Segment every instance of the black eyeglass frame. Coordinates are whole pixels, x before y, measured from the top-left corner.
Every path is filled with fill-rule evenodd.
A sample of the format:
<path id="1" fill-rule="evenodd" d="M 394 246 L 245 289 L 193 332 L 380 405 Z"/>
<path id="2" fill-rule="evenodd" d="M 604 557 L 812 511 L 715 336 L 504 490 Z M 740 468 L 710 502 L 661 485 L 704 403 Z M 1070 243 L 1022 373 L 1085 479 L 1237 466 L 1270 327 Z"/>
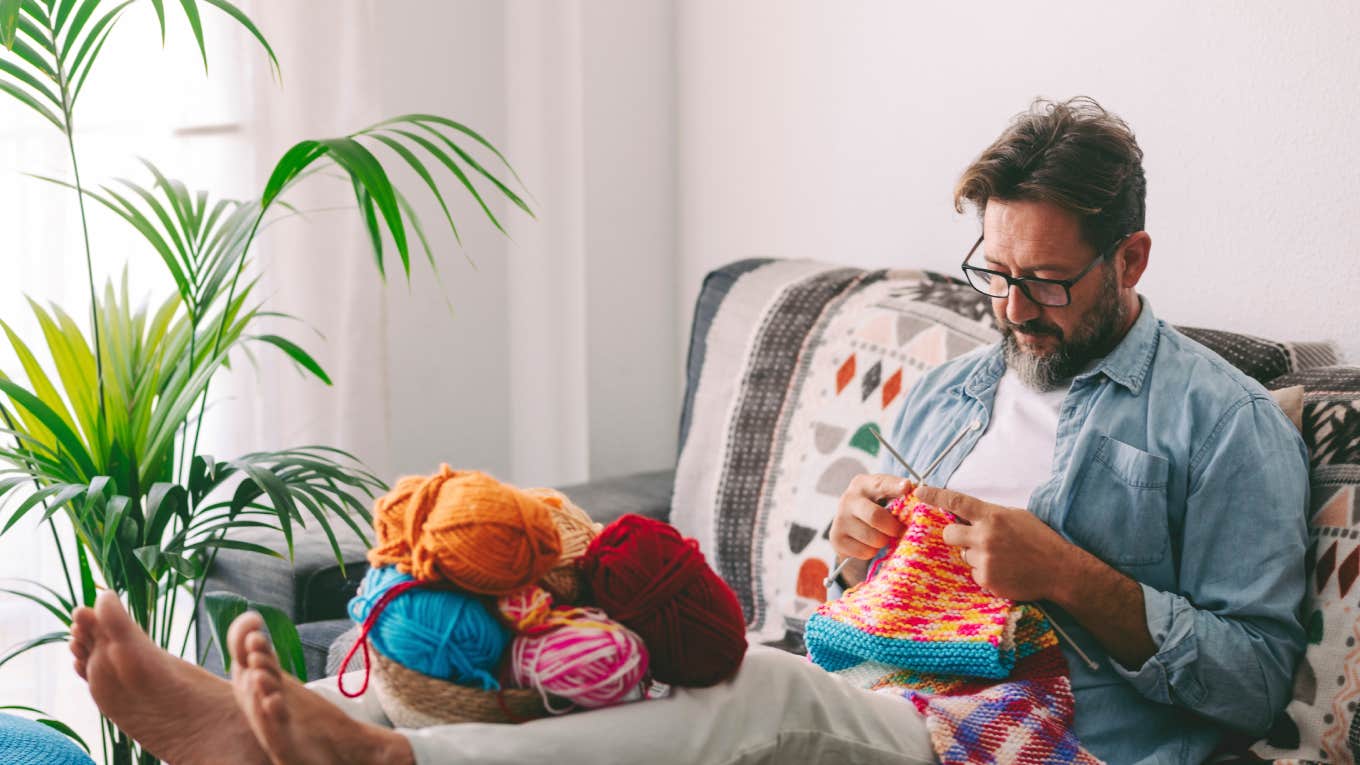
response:
<path id="1" fill-rule="evenodd" d="M 968 262 L 984 241 L 985 235 L 980 236 L 961 263 L 961 267 L 964 272 L 966 282 L 976 291 L 989 297 L 1000 299 L 976 286 L 968 276 L 969 271 L 1001 278 L 1007 283 L 1007 297 L 1013 287 L 1018 287 L 1031 302 L 1047 307 L 1065 307 L 1071 303 L 1070 289 L 1098 265 L 1114 255 L 1120 247 L 1132 234 L 1128 234 L 1121 238 L 1094 259 L 1080 272 L 1072 278 L 1060 280 L 1035 277 L 1014 277 L 1008 274 L 968 264 Z M 1034 283 L 1051 284 L 1063 287 L 1066 300 L 1060 304 L 1045 303 L 1036 299 L 1030 291 L 1028 285 Z"/>

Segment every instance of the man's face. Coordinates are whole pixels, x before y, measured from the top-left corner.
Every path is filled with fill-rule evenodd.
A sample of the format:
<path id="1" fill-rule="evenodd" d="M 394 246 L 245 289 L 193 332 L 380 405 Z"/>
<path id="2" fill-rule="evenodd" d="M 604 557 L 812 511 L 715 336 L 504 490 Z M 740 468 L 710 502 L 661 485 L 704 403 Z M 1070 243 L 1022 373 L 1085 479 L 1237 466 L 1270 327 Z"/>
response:
<path id="1" fill-rule="evenodd" d="M 1012 288 L 1007 298 L 992 299 L 994 319 L 1003 336 L 1003 346 L 1008 367 L 1016 371 L 1028 386 L 1043 391 L 1059 389 L 1092 361 L 1106 355 L 1123 335 L 1128 304 L 1120 298 L 1120 285 L 1114 261 L 1100 264 L 1071 288 L 1071 303 L 1062 307 L 1041 306 L 1030 300 L 1019 288 Z M 1048 202 L 989 200 L 984 217 L 983 267 L 1013 275 L 1068 280 L 1079 273 L 1098 256 L 1095 248 L 1084 240 L 1076 216 Z"/>

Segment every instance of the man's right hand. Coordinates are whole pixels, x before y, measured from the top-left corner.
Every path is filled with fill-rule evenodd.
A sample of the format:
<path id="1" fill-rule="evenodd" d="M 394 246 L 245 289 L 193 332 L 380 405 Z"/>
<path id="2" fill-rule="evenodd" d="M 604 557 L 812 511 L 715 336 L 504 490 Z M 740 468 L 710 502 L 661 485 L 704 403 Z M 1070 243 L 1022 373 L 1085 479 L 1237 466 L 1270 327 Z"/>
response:
<path id="1" fill-rule="evenodd" d="M 838 556 L 867 560 L 871 558 L 882 548 L 899 538 L 905 530 L 903 524 L 883 506 L 886 502 L 913 491 L 915 486 L 909 479 L 883 474 L 860 474 L 853 479 L 840 499 L 836 514 L 831 526 L 829 537 L 832 547 Z"/>

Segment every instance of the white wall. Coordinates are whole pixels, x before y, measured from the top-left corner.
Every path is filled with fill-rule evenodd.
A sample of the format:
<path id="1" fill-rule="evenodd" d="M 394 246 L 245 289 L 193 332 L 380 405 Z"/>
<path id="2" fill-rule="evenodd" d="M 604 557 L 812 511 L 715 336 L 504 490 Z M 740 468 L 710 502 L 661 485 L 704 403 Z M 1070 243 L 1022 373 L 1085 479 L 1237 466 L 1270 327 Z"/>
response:
<path id="1" fill-rule="evenodd" d="M 917 266 L 953 273 L 977 232 L 975 219 L 953 213 L 951 189 L 960 172 L 1034 96 L 1090 95 L 1131 123 L 1145 152 L 1153 261 L 1141 287 L 1165 320 L 1289 339 L 1337 339 L 1352 361 L 1360 361 L 1360 149 L 1354 130 L 1360 114 L 1360 6 L 1348 1 L 1304 3 L 1153 0 L 1132 5 L 1079 2 L 1014 3 L 1006 2 L 939 3 L 686 0 L 677 4 L 680 306 L 691 306 L 703 273 L 722 262 L 758 254 L 811 258 L 864 266 Z M 682 316 L 676 335 L 684 340 L 690 328 Z"/>

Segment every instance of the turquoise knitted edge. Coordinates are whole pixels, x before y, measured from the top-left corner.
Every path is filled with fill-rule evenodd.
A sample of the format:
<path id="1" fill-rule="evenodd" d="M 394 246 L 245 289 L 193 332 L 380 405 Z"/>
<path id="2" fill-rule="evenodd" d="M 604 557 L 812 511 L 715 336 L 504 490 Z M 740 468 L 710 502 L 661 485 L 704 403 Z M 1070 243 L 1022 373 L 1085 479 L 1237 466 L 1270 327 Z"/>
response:
<path id="1" fill-rule="evenodd" d="M 952 674 L 991 679 L 1002 679 L 1009 675 L 1017 659 L 1015 650 L 1003 650 L 986 642 L 938 641 L 925 641 L 874 636 L 821 614 L 812 614 L 806 625 L 805 640 L 810 660 L 829 671 L 838 671 L 869 661 L 922 672 Z"/>

